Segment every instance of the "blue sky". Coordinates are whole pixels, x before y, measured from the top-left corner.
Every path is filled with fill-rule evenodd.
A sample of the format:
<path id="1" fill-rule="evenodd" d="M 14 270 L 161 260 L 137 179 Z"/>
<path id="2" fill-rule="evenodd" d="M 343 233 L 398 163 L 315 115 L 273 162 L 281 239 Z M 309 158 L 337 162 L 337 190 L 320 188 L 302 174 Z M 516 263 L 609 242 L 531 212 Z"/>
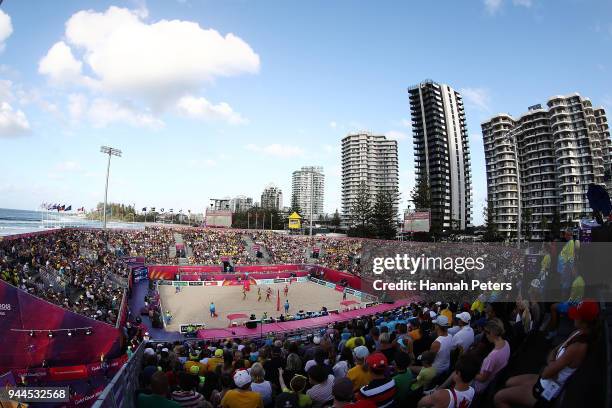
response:
<path id="1" fill-rule="evenodd" d="M 262 189 L 271 181 L 281 187 L 289 204 L 291 172 L 304 165 L 322 165 L 326 174 L 325 210 L 330 213 L 340 206 L 340 139 L 350 131 L 364 130 L 391 135 L 399 140 L 402 209 L 414 183 L 412 144 L 407 87 L 428 78 L 450 85 L 464 94 L 472 157 L 475 224 L 481 223 L 486 187 L 480 123 L 496 113 L 522 114 L 530 104 L 543 103 L 552 95 L 578 92 L 612 110 L 612 3 L 608 1 L 553 0 L 387 1 L 251 1 L 243 0 L 75 1 L 51 2 L 4 0 L 0 20 L 0 207 L 34 209 L 43 201 L 90 208 L 103 199 L 105 158 L 98 150 L 103 143 L 122 149 L 123 157 L 112 161 L 109 201 L 202 212 L 209 198 L 247 194 L 258 200 Z"/>

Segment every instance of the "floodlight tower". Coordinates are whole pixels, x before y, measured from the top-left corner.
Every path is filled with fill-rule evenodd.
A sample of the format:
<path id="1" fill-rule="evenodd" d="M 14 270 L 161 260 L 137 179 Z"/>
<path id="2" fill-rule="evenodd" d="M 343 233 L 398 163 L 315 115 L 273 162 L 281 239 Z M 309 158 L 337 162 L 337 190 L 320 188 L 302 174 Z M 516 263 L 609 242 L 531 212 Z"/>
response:
<path id="1" fill-rule="evenodd" d="M 111 156 L 121 157 L 122 153 L 121 150 L 106 146 L 102 146 L 99 151 L 108 155 L 108 158 L 106 176 L 105 191 L 103 209 L 103 229 L 106 229 L 107 221 L 107 216 L 106 212 L 107 202 L 108 184 L 110 167 Z"/>

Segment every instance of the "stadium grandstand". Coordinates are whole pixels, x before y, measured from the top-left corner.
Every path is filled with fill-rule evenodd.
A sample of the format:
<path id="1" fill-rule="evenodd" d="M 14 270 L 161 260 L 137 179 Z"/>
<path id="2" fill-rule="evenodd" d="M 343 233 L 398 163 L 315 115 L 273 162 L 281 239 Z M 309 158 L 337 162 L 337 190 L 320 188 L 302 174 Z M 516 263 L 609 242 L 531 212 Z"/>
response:
<path id="1" fill-rule="evenodd" d="M 0 385 L 6 388 L 40 386 L 68 387 L 69 401 L 41 405 L 47 407 L 251 407 L 255 408 L 388 407 L 602 407 L 610 405 L 610 330 L 612 319 L 605 294 L 592 271 L 610 265 L 607 256 L 567 233 L 562 239 L 527 250 L 506 246 L 492 247 L 485 243 L 452 245 L 445 249 L 455 256 L 481 250 L 488 254 L 492 274 L 503 276 L 521 289 L 510 300 L 493 291 L 405 295 L 381 293 L 371 290 L 370 259 L 376 251 L 426 253 L 429 244 L 315 236 L 308 237 L 247 230 L 164 227 L 149 227 L 139 230 L 62 229 L 4 237 L 0 241 L 0 329 L 4 340 L 0 352 Z M 565 301 L 552 301 L 545 286 L 561 287 Z M 522 263 L 531 265 L 528 277 L 515 269 Z M 439 275 L 451 282 L 457 274 Z"/>

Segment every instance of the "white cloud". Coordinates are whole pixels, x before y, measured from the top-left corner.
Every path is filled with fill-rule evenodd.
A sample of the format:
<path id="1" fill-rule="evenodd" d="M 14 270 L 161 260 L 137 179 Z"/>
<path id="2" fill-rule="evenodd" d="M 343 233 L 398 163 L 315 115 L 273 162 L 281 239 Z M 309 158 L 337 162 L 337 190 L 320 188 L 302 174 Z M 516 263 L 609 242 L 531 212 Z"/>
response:
<path id="1" fill-rule="evenodd" d="M 405 127 L 409 129 L 412 129 L 412 121 L 408 119 L 401 119 L 400 124 Z"/>
<path id="2" fill-rule="evenodd" d="M 82 74 L 82 63 L 75 58 L 70 47 L 64 41 L 59 41 L 54 44 L 43 58 L 39 61 L 38 72 L 49 77 L 54 84 L 77 84 L 85 82 Z"/>
<path id="3" fill-rule="evenodd" d="M 125 123 L 136 127 L 159 128 L 164 126 L 164 122 L 149 113 L 140 112 L 129 104 L 125 103 L 121 104 L 108 99 L 100 98 L 95 98 L 88 107 L 86 116 L 95 127 L 104 127 L 116 123 Z"/>
<path id="4" fill-rule="evenodd" d="M 24 113 L 20 110 L 16 110 L 7 102 L 0 102 L 0 138 L 7 137 L 5 138 L 21 136 L 28 133 L 30 130 L 30 125 Z"/>
<path id="5" fill-rule="evenodd" d="M 529 8 L 533 5 L 533 0 L 513 0 L 513 4 L 516 6 L 520 6 L 524 7 Z"/>
<path id="6" fill-rule="evenodd" d="M 385 135 L 387 138 L 398 141 L 405 140 L 409 137 L 408 136 L 407 134 L 403 132 L 395 130 L 391 130 L 387 132 L 386 131 Z"/>
<path id="7" fill-rule="evenodd" d="M 492 15 L 496 14 L 501 8 L 502 4 L 502 0 L 484 0 L 484 2 L 485 8 L 488 13 Z"/>
<path id="8" fill-rule="evenodd" d="M 490 102 L 490 95 L 488 90 L 483 88 L 463 88 L 459 90 L 461 94 L 466 101 L 467 104 L 469 104 L 482 111 L 488 111 L 490 110 L 489 106 Z"/>
<path id="9" fill-rule="evenodd" d="M 330 127 L 334 129 L 337 128 L 337 123 L 335 121 L 331 121 L 329 124 Z"/>
<path id="10" fill-rule="evenodd" d="M 213 29 L 204 29 L 196 23 L 182 20 L 162 20 L 151 23 L 144 21 L 147 13 L 112 6 L 104 12 L 85 10 L 74 13 L 66 23 L 65 37 L 68 44 L 82 53 L 82 61 L 92 73 L 93 80 L 99 81 L 101 92 L 143 97 L 155 104 L 161 104 L 169 99 L 176 99 L 183 95 L 196 93 L 203 85 L 217 78 L 259 72 L 260 58 L 245 41 L 231 33 L 224 35 Z M 60 64 L 50 66 L 41 72 L 52 77 L 60 75 L 65 66 Z M 71 61 L 63 48 L 64 58 L 73 72 L 78 71 L 78 65 Z"/>
<path id="11" fill-rule="evenodd" d="M 250 151 L 267 155 L 272 156 L 286 158 L 290 157 L 303 156 L 304 154 L 304 150 L 298 146 L 294 146 L 277 144 L 272 144 L 265 146 L 260 146 L 253 144 L 249 144 L 244 147 Z"/>
<path id="12" fill-rule="evenodd" d="M 238 113 L 233 110 L 230 105 L 225 102 L 222 102 L 216 105 L 211 103 L 203 97 L 183 96 L 177 103 L 177 110 L 183 115 L 192 118 L 204 120 L 221 120 L 233 124 L 242 124 L 247 123 L 247 120 Z"/>
<path id="13" fill-rule="evenodd" d="M 5 46 L 5 42 L 12 33 L 13 29 L 11 20 L 10 16 L 5 13 L 0 9 L 0 52 L 4 51 Z"/>

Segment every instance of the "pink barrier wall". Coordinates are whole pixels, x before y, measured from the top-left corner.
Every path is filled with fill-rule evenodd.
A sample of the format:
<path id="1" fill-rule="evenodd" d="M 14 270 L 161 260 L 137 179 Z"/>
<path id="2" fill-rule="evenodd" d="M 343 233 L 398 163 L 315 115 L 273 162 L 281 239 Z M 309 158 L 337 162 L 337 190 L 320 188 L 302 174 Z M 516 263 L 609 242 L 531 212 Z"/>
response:
<path id="1" fill-rule="evenodd" d="M 337 283 L 344 279 L 346 280 L 351 288 L 359 290 L 361 289 L 361 279 L 354 275 L 347 272 L 343 272 L 334 270 L 326 267 L 317 266 L 318 270 L 324 273 L 323 279 L 333 283 Z"/>
<path id="2" fill-rule="evenodd" d="M 199 273 L 222 272 L 221 266 L 205 265 L 191 265 L 187 266 L 171 265 L 148 265 L 149 279 L 156 280 L 154 279 L 174 280 L 176 273 Z M 304 271 L 304 265 L 289 264 L 287 265 L 253 265 L 235 266 L 235 272 L 247 272 L 252 273 L 263 272 L 267 273 L 276 272 Z"/>
<path id="3" fill-rule="evenodd" d="M 0 332 L 5 339 L 10 339 L 10 343 L 5 341 L 0 349 L 0 373 L 15 368 L 40 367 L 45 359 L 52 366 L 64 366 L 99 362 L 101 353 L 110 358 L 118 357 L 120 350 L 120 331 L 112 326 L 72 312 L 29 294 L 3 281 L 0 281 L 0 303 L 2 307 L 0 315 Z M 56 331 L 51 339 L 47 335 L 49 330 L 84 328 L 92 327 L 92 334 L 86 335 L 83 329 L 69 337 L 66 331 Z M 29 329 L 45 330 L 30 336 Z"/>
<path id="4" fill-rule="evenodd" d="M 249 278 L 256 279 L 265 279 L 284 278 L 288 278 L 291 276 L 291 272 L 261 273 L 253 272 L 255 273 L 249 273 Z M 238 276 L 244 279 L 244 274 L 239 274 L 232 273 L 228 274 L 205 274 L 205 280 L 219 281 L 228 280 L 238 280 Z M 201 274 L 199 273 L 181 273 L 180 277 L 182 281 L 196 281 L 200 280 Z M 295 275 L 299 277 L 306 276 L 309 274 L 303 271 L 301 272 L 295 272 Z"/>
<path id="5" fill-rule="evenodd" d="M 389 304 L 383 304 L 363 309 L 358 309 L 336 314 L 314 318 L 285 322 L 265 324 L 254 329 L 249 329 L 245 327 L 239 327 L 223 329 L 203 329 L 198 331 L 198 339 L 210 340 L 235 337 L 255 337 L 272 332 L 277 333 L 284 333 L 304 329 L 310 329 L 319 327 L 323 327 L 329 324 L 351 320 L 355 318 L 372 315 L 394 309 L 409 304 L 410 300 L 404 300 Z"/>

